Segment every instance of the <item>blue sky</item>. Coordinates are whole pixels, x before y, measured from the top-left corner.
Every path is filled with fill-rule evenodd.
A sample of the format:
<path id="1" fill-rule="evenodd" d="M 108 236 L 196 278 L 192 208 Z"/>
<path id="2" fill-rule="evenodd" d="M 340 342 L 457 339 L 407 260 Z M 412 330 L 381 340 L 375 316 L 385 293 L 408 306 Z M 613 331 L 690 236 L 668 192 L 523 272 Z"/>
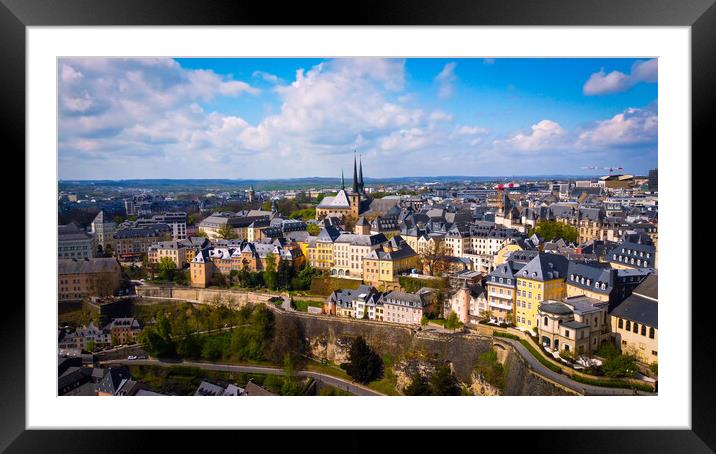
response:
<path id="1" fill-rule="evenodd" d="M 460 175 L 497 176 L 552 174 L 601 174 L 590 167 L 624 166 L 626 172 L 642 174 L 657 166 L 657 60 L 644 59 L 128 59 L 72 58 L 59 60 L 59 152 L 60 179 L 187 178 L 275 178 L 339 175 L 341 168 L 349 170 L 354 148 L 363 155 L 367 177 Z"/>

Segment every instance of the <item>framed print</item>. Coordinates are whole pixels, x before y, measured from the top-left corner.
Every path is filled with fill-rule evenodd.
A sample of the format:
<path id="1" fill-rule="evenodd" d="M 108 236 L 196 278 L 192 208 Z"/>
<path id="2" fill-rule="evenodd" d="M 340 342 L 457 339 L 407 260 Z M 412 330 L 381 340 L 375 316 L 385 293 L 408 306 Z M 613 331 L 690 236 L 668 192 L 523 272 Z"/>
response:
<path id="1" fill-rule="evenodd" d="M 201 9 L 191 2 L 153 3 L 79 2 L 62 5 L 2 0 L 3 110 L 12 149 L 26 150 L 25 306 L 7 305 L 4 335 L 8 367 L 3 375 L 3 450 L 65 450 L 80 440 L 90 446 L 120 443 L 123 429 L 172 429 L 178 444 L 196 435 L 184 429 L 333 429 L 338 437 L 370 450 L 362 431 L 340 432 L 335 429 L 480 429 L 505 440 L 503 429 L 519 429 L 532 450 L 552 450 L 556 435 L 565 451 L 623 451 L 712 452 L 714 444 L 708 304 L 692 304 L 692 180 L 692 149 L 709 149 L 708 121 L 713 105 L 715 9 L 711 1 L 571 3 L 464 2 L 362 5 L 353 15 L 321 15 L 222 2 Z M 406 437 L 401 446 L 421 446 L 420 437 Z"/>

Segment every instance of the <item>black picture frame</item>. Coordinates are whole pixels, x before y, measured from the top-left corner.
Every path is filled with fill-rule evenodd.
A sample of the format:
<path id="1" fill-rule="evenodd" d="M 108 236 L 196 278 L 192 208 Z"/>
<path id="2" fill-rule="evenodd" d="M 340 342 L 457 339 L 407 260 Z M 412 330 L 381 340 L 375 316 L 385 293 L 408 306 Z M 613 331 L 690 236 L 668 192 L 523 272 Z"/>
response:
<path id="1" fill-rule="evenodd" d="M 161 1 L 137 0 L 0 0 L 0 51 L 3 67 L 0 71 L 0 108 L 6 157 L 25 149 L 25 33 L 28 26 L 145 25 L 415 25 L 624 26 L 691 26 L 692 40 L 692 148 L 711 152 L 715 149 L 711 121 L 716 103 L 716 7 L 713 0 L 551 0 L 533 1 L 519 0 L 365 1 L 354 5 L 335 2 L 288 3 L 279 7 L 272 2 L 205 1 L 185 0 Z M 716 403 L 712 384 L 714 357 L 709 301 L 704 300 L 692 306 L 692 430 L 586 431 L 520 431 L 506 438 L 514 440 L 524 437 L 531 451 L 567 452 L 715 452 Z M 18 300 L 5 300 L 1 333 L 4 367 L 0 377 L 0 448 L 9 452 L 65 452 L 70 448 L 106 452 L 139 450 L 142 446 L 133 441 L 141 431 L 25 431 L 25 310 Z M 173 431 L 163 436 L 165 452 L 173 445 L 187 447 L 190 441 L 200 439 L 206 449 L 217 443 L 224 443 L 234 436 L 199 436 L 189 431 Z M 330 438 L 341 439 L 337 446 L 344 451 L 372 449 L 371 444 L 359 434 L 335 431 Z M 413 435 L 399 438 L 402 452 L 425 444 L 421 437 Z M 292 442 L 294 435 L 272 437 L 272 448 L 282 441 L 295 450 L 302 448 Z M 673 307 L 690 301 L 669 302 L 671 315 L 680 309 Z M 474 441 L 492 438 L 486 434 L 468 437 Z M 27 270 L 25 285 L 31 285 L 31 270 Z M 692 276 L 679 276 L 680 285 Z M 495 433 L 497 439 L 506 439 L 505 434 Z"/>

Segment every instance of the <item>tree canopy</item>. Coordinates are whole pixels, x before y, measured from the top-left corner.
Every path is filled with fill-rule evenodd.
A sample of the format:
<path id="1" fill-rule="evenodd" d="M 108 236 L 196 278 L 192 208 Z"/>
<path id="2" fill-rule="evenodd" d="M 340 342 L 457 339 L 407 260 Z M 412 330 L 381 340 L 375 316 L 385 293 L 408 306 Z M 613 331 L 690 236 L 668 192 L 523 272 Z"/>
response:
<path id="1" fill-rule="evenodd" d="M 384 367 L 382 359 L 365 341 L 362 336 L 358 336 L 353 343 L 349 352 L 348 361 L 344 366 L 346 371 L 355 381 L 365 384 L 378 378 L 382 377 Z"/>
<path id="2" fill-rule="evenodd" d="M 550 220 L 545 220 L 543 221 L 539 221 L 534 228 L 530 229 L 528 233 L 529 236 L 536 234 L 545 241 L 550 241 L 561 238 L 570 243 L 577 241 L 579 234 L 578 230 L 574 227 L 564 223 Z"/>

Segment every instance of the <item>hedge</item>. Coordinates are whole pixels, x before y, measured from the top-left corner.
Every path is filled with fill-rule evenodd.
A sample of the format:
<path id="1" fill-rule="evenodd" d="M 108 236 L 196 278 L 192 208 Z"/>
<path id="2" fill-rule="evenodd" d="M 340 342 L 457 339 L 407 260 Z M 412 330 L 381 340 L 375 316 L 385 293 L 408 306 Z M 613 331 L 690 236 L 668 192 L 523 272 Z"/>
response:
<path id="1" fill-rule="evenodd" d="M 501 332 L 499 331 L 493 331 L 493 336 L 507 338 L 519 341 L 522 339 L 518 336 L 513 334 Z"/>
<path id="2" fill-rule="evenodd" d="M 612 379 L 600 380 L 587 378 L 580 375 L 575 374 L 570 377 L 575 381 L 590 385 L 602 387 L 615 388 L 636 389 L 647 392 L 654 392 L 653 387 L 647 384 L 637 383 L 631 382 L 624 380 Z"/>
<path id="3" fill-rule="evenodd" d="M 547 359 L 543 356 L 527 341 L 523 339 L 519 339 L 520 343 L 529 350 L 531 354 L 537 358 L 540 363 L 541 363 L 549 369 L 556 373 L 563 373 L 562 368 L 556 365 Z"/>

